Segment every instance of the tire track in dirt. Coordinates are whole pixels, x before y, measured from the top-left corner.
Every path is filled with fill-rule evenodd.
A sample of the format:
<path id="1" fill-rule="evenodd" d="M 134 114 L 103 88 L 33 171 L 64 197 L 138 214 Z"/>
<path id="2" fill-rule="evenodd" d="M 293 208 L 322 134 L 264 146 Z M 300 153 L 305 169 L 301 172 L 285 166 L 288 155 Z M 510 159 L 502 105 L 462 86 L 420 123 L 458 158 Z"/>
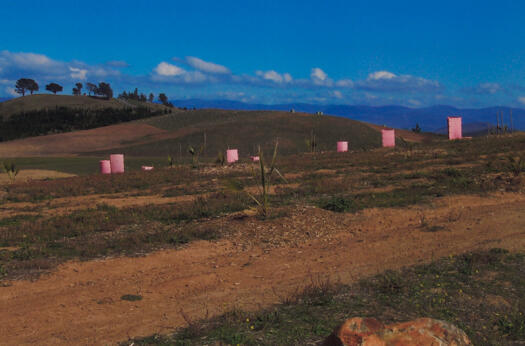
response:
<path id="1" fill-rule="evenodd" d="M 199 241 L 177 251 L 162 251 L 138 258 L 118 258 L 85 262 L 69 262 L 60 266 L 58 270 L 34 282 L 17 281 L 8 287 L 0 287 L 0 309 L 3 313 L 0 328 L 1 344 L 106 344 L 125 340 L 131 337 L 170 332 L 173 328 L 186 325 L 181 310 L 193 320 L 222 313 L 235 307 L 252 311 L 279 302 L 278 296 L 285 296 L 293 293 L 312 278 L 321 277 L 347 284 L 363 277 L 387 270 L 429 261 L 444 256 L 480 249 L 499 247 L 523 251 L 525 247 L 525 195 L 506 193 L 487 197 L 469 196 L 456 196 L 437 200 L 430 206 L 419 206 L 403 209 L 372 209 L 353 214 L 336 214 L 312 208 L 297 216 L 305 219 L 304 223 L 295 225 L 309 230 L 308 225 L 335 227 L 333 237 L 315 238 L 302 243 L 274 248 L 248 247 L 243 251 L 232 243 L 240 240 L 236 238 L 214 242 Z M 287 224 L 293 216 L 269 221 L 234 221 L 243 233 L 243 227 L 263 226 L 275 232 L 274 226 Z M 125 294 L 141 294 L 144 300 L 134 302 L 121 301 L 120 297 Z M 439 232 L 424 232 L 423 224 L 443 226 Z M 309 224 L 309 218 L 317 218 Z"/>

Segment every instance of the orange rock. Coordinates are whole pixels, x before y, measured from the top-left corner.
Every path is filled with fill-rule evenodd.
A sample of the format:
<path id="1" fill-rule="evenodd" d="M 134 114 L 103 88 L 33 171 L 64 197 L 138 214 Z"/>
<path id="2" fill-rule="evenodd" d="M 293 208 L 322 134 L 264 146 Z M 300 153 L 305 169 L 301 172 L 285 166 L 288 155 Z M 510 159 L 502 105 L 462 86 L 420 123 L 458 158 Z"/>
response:
<path id="1" fill-rule="evenodd" d="M 371 318 L 358 318 L 352 318 L 347 320 L 330 335 L 323 343 L 324 346 L 400 346 L 419 345 L 424 346 L 428 345 L 437 346 L 457 346 L 472 345 L 466 334 L 461 330 L 453 325 L 443 321 L 426 318 L 422 318 L 406 322 L 388 325 L 384 325 L 378 320 Z"/>

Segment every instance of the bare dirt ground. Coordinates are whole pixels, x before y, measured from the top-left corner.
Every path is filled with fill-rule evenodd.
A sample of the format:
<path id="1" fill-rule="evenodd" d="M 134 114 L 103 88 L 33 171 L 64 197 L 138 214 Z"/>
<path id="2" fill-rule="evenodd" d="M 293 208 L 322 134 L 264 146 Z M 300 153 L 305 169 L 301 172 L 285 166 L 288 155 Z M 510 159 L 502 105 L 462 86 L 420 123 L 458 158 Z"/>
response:
<path id="1" fill-rule="evenodd" d="M 193 320 L 222 313 L 235 308 L 254 310 L 279 302 L 281 298 L 294 293 L 311 280 L 329 279 L 333 282 L 350 283 L 360 278 L 389 269 L 394 269 L 472 250 L 497 247 L 525 251 L 525 195 L 510 193 L 499 193 L 488 196 L 456 196 L 437 199 L 432 205 L 411 207 L 404 209 L 370 209 L 354 214 L 337 214 L 311 207 L 295 207 L 287 217 L 262 222 L 253 217 L 238 218 L 231 216 L 209 222 L 227 224 L 235 223 L 236 235 L 217 242 L 198 241 L 180 250 L 162 251 L 135 258 L 117 258 L 86 262 L 69 262 L 34 282 L 24 281 L 7 282 L 6 287 L 0 287 L 1 335 L 0 343 L 8 345 L 19 344 L 112 344 L 132 337 L 168 332 L 186 324 L 181 311 Z M 144 300 L 132 302 L 119 299 L 124 294 L 141 294 Z"/>
<path id="2" fill-rule="evenodd" d="M 34 137 L 0 143 L 0 157 L 23 157 L 46 156 L 70 156 L 74 153 L 88 152 L 116 148 L 123 146 L 123 142 L 137 140 L 147 136 L 158 135 L 167 132 L 144 123 L 127 123 L 123 124 L 114 125 L 88 130 Z"/>

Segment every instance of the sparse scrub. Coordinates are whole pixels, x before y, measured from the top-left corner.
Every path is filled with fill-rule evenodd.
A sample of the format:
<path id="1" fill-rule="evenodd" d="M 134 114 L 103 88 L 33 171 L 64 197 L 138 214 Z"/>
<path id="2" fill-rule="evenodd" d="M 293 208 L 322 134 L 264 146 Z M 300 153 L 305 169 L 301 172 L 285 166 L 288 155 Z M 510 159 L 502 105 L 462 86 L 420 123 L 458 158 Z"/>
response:
<path id="1" fill-rule="evenodd" d="M 499 249 L 447 257 L 428 264 L 415 266 L 398 271 L 390 271 L 362 280 L 351 286 L 333 285 L 326 281 L 306 286 L 304 290 L 282 301 L 281 305 L 254 313 L 234 311 L 215 318 L 192 322 L 192 334 L 183 328 L 171 335 L 164 336 L 158 335 L 146 338 L 127 341 L 121 345 L 139 345 L 200 344 L 204 338 L 208 344 L 239 342 L 246 344 L 269 345 L 300 344 L 317 344 L 346 318 L 358 316 L 372 316 L 386 323 L 401 322 L 424 316 L 447 321 L 464 330 L 475 345 L 513 345 L 525 341 L 524 327 L 525 281 L 522 271 L 525 260 L 524 254 L 515 254 Z M 495 305 L 488 302 L 487 297 L 497 295 L 509 305 Z"/>
<path id="2" fill-rule="evenodd" d="M 512 155 L 507 156 L 508 162 L 508 168 L 511 173 L 516 177 L 520 175 L 521 173 L 525 171 L 525 159 L 522 158 L 524 157 L 516 157 Z"/>

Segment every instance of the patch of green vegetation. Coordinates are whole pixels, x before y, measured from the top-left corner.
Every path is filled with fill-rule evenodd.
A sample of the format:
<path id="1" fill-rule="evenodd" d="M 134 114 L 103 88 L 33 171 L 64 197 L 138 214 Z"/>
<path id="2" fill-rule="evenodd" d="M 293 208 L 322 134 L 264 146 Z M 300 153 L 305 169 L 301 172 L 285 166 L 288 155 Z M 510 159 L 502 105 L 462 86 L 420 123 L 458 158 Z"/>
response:
<path id="1" fill-rule="evenodd" d="M 105 204 L 100 204 L 94 209 L 79 210 L 67 215 L 56 216 L 48 219 L 25 221 L 21 219 L 9 220 L 0 233 L 0 246 L 19 248 L 14 251 L 0 252 L 0 265 L 12 275 L 28 269 L 47 269 L 59 262 L 74 258 L 87 259 L 110 255 L 132 255 L 162 248 L 182 245 L 195 240 L 216 240 L 224 235 L 224 230 L 200 225 L 196 221 L 246 209 L 251 204 L 245 195 L 219 192 L 206 197 L 198 197 L 192 202 L 174 204 L 152 205 L 119 209 Z"/>
<path id="2" fill-rule="evenodd" d="M 128 345 L 132 342 L 136 345 L 200 345 L 204 339 L 207 344 L 281 345 L 316 344 L 331 333 L 333 329 L 347 318 L 358 316 L 376 318 L 386 323 L 400 322 L 422 317 L 429 317 L 450 322 L 464 330 L 475 345 L 513 345 L 525 342 L 525 277 L 524 273 L 525 255 L 517 253 L 509 253 L 501 248 L 489 251 L 472 253 L 444 258 L 429 264 L 416 266 L 399 271 L 388 271 L 374 277 L 365 279 L 352 286 L 334 285 L 325 280 L 314 280 L 298 295 L 284 299 L 280 305 L 254 313 L 233 311 L 212 319 L 190 323 L 189 328 L 181 329 L 171 335 L 157 335 L 125 342 L 121 345 Z"/>
<path id="3" fill-rule="evenodd" d="M 32 169 L 53 170 L 73 174 L 80 175 L 99 174 L 99 161 L 104 158 L 100 156 L 96 157 L 81 156 L 79 157 L 41 157 L 19 158 L 9 159 L 18 167 L 22 170 Z M 126 157 L 125 163 L 127 171 L 139 171 L 142 165 L 154 166 L 158 169 L 166 166 L 165 159 L 158 157 Z"/>
<path id="4" fill-rule="evenodd" d="M 353 210 L 355 210 L 355 205 L 353 200 L 351 199 L 340 196 L 336 196 L 325 200 L 320 201 L 320 207 L 324 209 L 336 212 L 347 212 Z"/>
<path id="5" fill-rule="evenodd" d="M 140 295 L 127 294 L 120 297 L 121 300 L 130 301 L 138 301 L 142 300 L 143 297 Z"/>
<path id="6" fill-rule="evenodd" d="M 23 222 L 29 222 L 34 221 L 40 217 L 39 215 L 25 214 L 19 214 L 17 215 L 0 219 L 0 227 L 12 226 L 16 226 L 21 224 Z"/>

